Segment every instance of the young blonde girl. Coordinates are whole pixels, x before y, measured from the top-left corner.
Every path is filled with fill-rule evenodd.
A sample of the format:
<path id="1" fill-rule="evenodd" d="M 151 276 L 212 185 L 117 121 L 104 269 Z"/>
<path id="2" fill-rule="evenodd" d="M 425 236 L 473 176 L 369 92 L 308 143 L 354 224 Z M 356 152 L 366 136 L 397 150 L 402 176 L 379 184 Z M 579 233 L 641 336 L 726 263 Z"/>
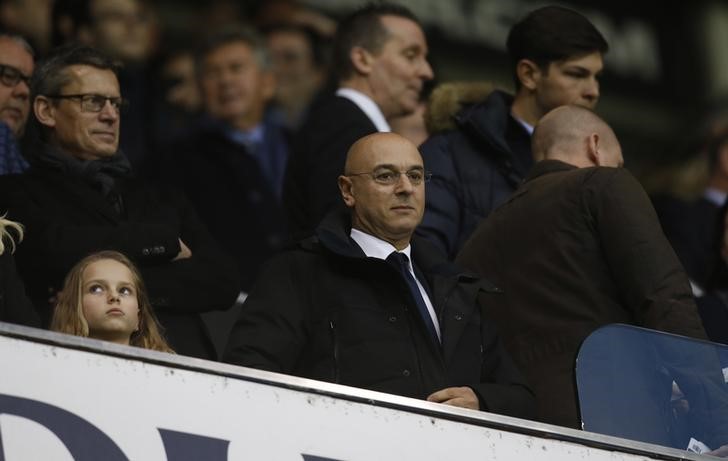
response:
<path id="1" fill-rule="evenodd" d="M 117 251 L 102 251 L 86 257 L 80 261 L 71 269 L 66 278 L 51 320 L 50 330 L 56 331 L 84 337 L 95 337 L 89 326 L 89 322 L 84 314 L 84 296 L 90 290 L 102 290 L 97 284 L 90 287 L 87 275 L 90 266 L 103 261 L 114 261 L 126 267 L 131 274 L 131 288 L 129 292 L 135 294 L 138 307 L 138 324 L 135 330 L 129 333 L 128 344 L 137 347 L 166 352 L 173 352 L 161 334 L 161 328 L 155 316 L 139 271 L 127 257 Z M 107 339 L 100 336 L 96 339 Z"/>

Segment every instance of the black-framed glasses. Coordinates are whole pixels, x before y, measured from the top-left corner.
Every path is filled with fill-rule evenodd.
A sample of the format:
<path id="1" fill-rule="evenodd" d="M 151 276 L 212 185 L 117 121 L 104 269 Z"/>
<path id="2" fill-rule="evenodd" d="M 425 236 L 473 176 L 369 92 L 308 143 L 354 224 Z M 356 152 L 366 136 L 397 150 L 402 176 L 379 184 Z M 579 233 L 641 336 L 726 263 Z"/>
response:
<path id="1" fill-rule="evenodd" d="M 81 110 L 85 112 L 93 112 L 97 113 L 102 111 L 108 101 L 118 114 L 123 111 L 128 107 L 128 101 L 120 97 L 110 97 L 97 94 L 73 94 L 63 95 L 58 94 L 54 95 L 44 95 L 47 97 L 53 99 L 74 99 L 79 101 L 80 103 Z"/>
<path id="2" fill-rule="evenodd" d="M 26 86 L 30 86 L 31 75 L 25 75 L 18 69 L 12 66 L 6 65 L 0 65 L 0 80 L 2 84 L 9 87 L 13 87 L 21 81 L 25 82 Z"/>
<path id="3" fill-rule="evenodd" d="M 403 172 L 385 168 L 386 169 L 379 169 L 369 172 L 351 173 L 344 175 L 349 177 L 353 176 L 368 175 L 376 182 L 383 185 L 393 185 L 397 183 L 402 175 L 406 176 L 412 185 L 418 185 L 424 182 L 428 182 L 432 178 L 432 173 L 416 168 Z"/>

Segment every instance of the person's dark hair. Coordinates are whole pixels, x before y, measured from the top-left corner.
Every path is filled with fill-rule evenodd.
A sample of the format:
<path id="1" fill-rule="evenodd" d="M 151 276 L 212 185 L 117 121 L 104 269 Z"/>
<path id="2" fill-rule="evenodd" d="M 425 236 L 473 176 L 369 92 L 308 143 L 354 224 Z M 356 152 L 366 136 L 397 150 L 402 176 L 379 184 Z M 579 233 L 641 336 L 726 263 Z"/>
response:
<path id="1" fill-rule="evenodd" d="M 580 13 L 567 8 L 556 6 L 547 6 L 533 11 L 512 27 L 509 33 L 506 44 L 509 56 L 511 60 L 516 88 L 520 88 L 520 82 L 515 73 L 517 63 L 523 59 L 531 60 L 543 70 L 547 70 L 550 63 L 567 59 L 584 56 L 596 52 L 604 54 L 608 51 L 608 43 L 602 35 L 590 21 Z"/>
<path id="2" fill-rule="evenodd" d="M 326 39 L 317 31 L 312 27 L 303 24 L 287 23 L 274 23 L 263 28 L 262 33 L 266 36 L 279 32 L 286 32 L 297 33 L 304 37 L 308 44 L 312 54 L 312 59 L 316 68 L 326 68 L 329 62 L 328 44 Z"/>
<path id="3" fill-rule="evenodd" d="M 333 70 L 336 76 L 340 80 L 348 78 L 354 74 L 354 68 L 350 58 L 350 51 L 355 47 L 359 46 L 373 53 L 379 52 L 389 37 L 389 33 L 380 20 L 381 16 L 395 16 L 411 20 L 421 26 L 416 16 L 407 7 L 386 3 L 370 3 L 354 12 L 340 21 L 334 38 L 332 59 L 333 63 Z"/>
<path id="4" fill-rule="evenodd" d="M 195 67 L 199 76 L 204 59 L 212 52 L 221 47 L 232 43 L 239 42 L 245 43 L 252 49 L 259 66 L 263 69 L 268 69 L 270 64 L 267 50 L 265 43 L 260 34 L 250 27 L 242 25 L 231 25 L 213 33 L 204 38 L 194 52 Z"/>
<path id="5" fill-rule="evenodd" d="M 91 24 L 91 0 L 54 0 L 51 15 L 51 44 L 55 47 L 64 45 L 76 42 L 77 35 L 80 28 Z"/>
<path id="6" fill-rule="evenodd" d="M 95 49 L 85 46 L 69 45 L 54 49 L 36 68 L 31 81 L 31 100 L 34 100 L 37 95 L 44 95 L 59 94 L 62 88 L 70 82 L 71 76 L 65 71 L 69 67 L 75 65 L 84 65 L 94 67 L 101 70 L 110 70 L 117 76 L 121 65 Z"/>

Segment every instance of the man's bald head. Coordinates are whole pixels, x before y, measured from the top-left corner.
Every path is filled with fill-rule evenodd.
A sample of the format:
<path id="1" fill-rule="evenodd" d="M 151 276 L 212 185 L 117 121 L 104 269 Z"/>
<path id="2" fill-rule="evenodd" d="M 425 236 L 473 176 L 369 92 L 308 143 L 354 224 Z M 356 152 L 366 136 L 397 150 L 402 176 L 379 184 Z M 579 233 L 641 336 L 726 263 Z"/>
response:
<path id="1" fill-rule="evenodd" d="M 602 166 L 617 167 L 622 166 L 623 162 L 621 148 L 614 132 L 602 119 L 589 109 L 573 105 L 565 105 L 557 108 L 549 112 L 538 122 L 532 138 L 532 149 L 534 157 L 537 161 L 548 159 L 559 160 L 580 167 Z"/>
<path id="2" fill-rule="evenodd" d="M 392 133 L 375 133 L 363 137 L 358 140 L 352 145 L 348 151 L 344 170 L 345 174 L 354 171 L 362 171 L 361 168 L 371 168 L 371 159 L 374 153 L 387 151 L 392 152 L 401 149 L 412 151 L 417 151 L 417 147 L 412 142 L 398 134 Z"/>
<path id="3" fill-rule="evenodd" d="M 376 133 L 362 138 L 352 145 L 347 156 L 344 173 L 338 180 L 344 202 L 352 211 L 352 227 L 391 243 L 400 250 L 407 246 L 414 230 L 421 220 L 424 212 L 424 186 L 425 174 L 422 159 L 415 145 L 404 137 L 393 133 Z"/>

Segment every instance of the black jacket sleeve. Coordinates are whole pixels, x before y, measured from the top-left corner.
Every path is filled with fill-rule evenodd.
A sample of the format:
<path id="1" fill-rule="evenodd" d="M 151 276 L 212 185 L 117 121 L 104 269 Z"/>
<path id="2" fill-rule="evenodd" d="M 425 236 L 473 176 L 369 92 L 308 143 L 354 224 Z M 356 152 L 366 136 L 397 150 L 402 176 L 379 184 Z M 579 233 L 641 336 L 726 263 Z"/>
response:
<path id="1" fill-rule="evenodd" d="M 10 249 L 6 247 L 4 252 L 0 256 L 0 321 L 20 324 L 35 327 L 40 327 L 40 319 L 27 297 L 21 280 L 17 273 Z"/>

